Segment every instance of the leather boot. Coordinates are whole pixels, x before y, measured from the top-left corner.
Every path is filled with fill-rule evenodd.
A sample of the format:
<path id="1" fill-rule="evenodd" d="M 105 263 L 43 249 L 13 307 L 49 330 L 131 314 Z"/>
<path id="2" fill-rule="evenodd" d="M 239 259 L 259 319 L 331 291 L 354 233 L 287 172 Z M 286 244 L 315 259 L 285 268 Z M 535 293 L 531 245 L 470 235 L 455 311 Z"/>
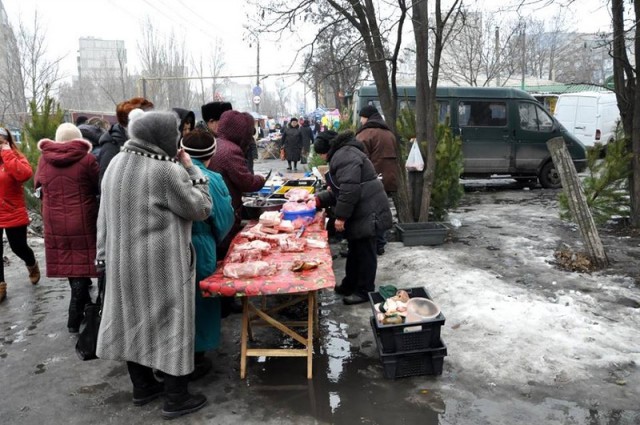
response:
<path id="1" fill-rule="evenodd" d="M 156 399 L 164 393 L 164 385 L 155 379 L 152 369 L 148 367 L 132 362 L 127 362 L 128 371 L 133 385 L 133 397 L 132 401 L 135 406 L 143 406 Z"/>
<path id="2" fill-rule="evenodd" d="M 193 395 L 188 392 L 188 388 L 189 376 L 176 376 L 165 374 L 164 385 L 165 383 L 165 392 L 166 398 L 162 412 L 162 416 L 166 419 L 173 419 L 196 411 L 200 409 L 205 405 L 207 400 L 205 396 L 201 394 L 197 394 Z"/>
<path id="3" fill-rule="evenodd" d="M 4 282 L 0 282 L 0 302 L 2 302 L 6 297 L 6 292 L 7 284 Z"/>
<path id="4" fill-rule="evenodd" d="M 80 325 L 84 317 L 84 308 L 90 301 L 89 284 L 91 279 L 83 278 L 69 278 L 71 290 L 71 295 L 68 313 L 69 313 L 67 326 L 70 333 L 78 333 Z"/>
<path id="5" fill-rule="evenodd" d="M 29 274 L 29 278 L 32 284 L 35 285 L 40 281 L 41 275 L 39 267 L 37 260 L 34 265 L 30 266 L 27 266 L 27 267 Z"/>

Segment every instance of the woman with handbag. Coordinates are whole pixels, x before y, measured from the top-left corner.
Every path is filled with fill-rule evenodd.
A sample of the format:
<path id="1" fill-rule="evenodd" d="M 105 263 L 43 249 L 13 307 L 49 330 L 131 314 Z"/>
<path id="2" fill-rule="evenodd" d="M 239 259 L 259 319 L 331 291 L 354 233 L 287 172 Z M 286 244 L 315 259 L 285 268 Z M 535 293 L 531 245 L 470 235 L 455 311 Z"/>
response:
<path id="1" fill-rule="evenodd" d="M 99 167 L 95 157 L 91 153 L 93 146 L 89 141 L 83 139 L 81 131 L 73 124 L 63 123 L 57 128 L 55 140 L 43 139 L 37 144 L 41 154 L 34 181 L 35 189 L 41 188 L 42 210 L 44 233 L 47 276 L 67 278 L 71 289 L 71 294 L 68 311 L 67 329 L 71 333 L 78 333 L 84 314 L 84 307 L 91 302 L 90 293 L 91 278 L 99 277 L 94 264 L 96 252 L 96 226 L 98 211 L 98 189 Z"/>
<path id="2" fill-rule="evenodd" d="M 17 148 L 10 131 L 0 126 L 0 303 L 6 298 L 7 288 L 4 275 L 2 234 L 6 232 L 8 241 L 12 250 L 25 264 L 29 272 L 29 277 L 32 284 L 37 284 L 40 278 L 40 271 L 32 249 L 27 245 L 27 226 L 30 222 L 25 203 L 23 183 L 31 178 L 33 171 L 28 161 Z"/>

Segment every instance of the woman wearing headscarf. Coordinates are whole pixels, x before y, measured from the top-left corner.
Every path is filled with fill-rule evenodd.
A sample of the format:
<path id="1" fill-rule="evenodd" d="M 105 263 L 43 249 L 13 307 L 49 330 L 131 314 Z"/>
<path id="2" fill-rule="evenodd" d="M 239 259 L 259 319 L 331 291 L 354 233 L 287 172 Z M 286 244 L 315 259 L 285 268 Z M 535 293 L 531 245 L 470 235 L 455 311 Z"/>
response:
<path id="1" fill-rule="evenodd" d="M 229 192 L 220 174 L 212 171 L 207 168 L 216 149 L 216 141 L 211 133 L 203 129 L 196 129 L 187 134 L 182 140 L 181 145 L 191 157 L 195 167 L 199 168 L 209 182 L 209 192 L 213 201 L 213 205 L 211 213 L 205 221 L 194 221 L 192 229 L 192 241 L 196 254 L 195 338 L 195 370 L 191 377 L 192 381 L 208 373 L 212 366 L 211 360 L 206 357 L 205 353 L 218 347 L 220 339 L 221 317 L 220 297 L 203 297 L 202 292 L 199 288 L 199 282 L 215 272 L 217 264 L 216 245 L 226 236 L 234 222 L 234 212 Z"/>
<path id="2" fill-rule="evenodd" d="M 330 206 L 334 207 L 336 231 L 343 232 L 348 242 L 348 251 L 344 278 L 340 286 L 334 287 L 337 294 L 344 295 L 343 302 L 348 305 L 368 302 L 368 292 L 375 291 L 375 280 L 377 268 L 376 241 L 376 231 L 389 229 L 392 225 L 392 218 L 383 184 L 378 178 L 373 165 L 365 153 L 362 143 L 356 140 L 353 132 L 347 131 L 337 134 L 331 131 L 319 133 L 314 144 L 314 151 L 329 163 L 329 170 L 327 174 L 327 182 L 331 190 L 320 192 L 316 197 L 317 207 L 324 208 Z"/>
<path id="3" fill-rule="evenodd" d="M 150 112 L 133 114 L 128 129 L 131 139 L 125 143 L 123 151 L 115 156 L 104 175 L 98 223 L 97 264 L 105 269 L 107 283 L 97 348 L 98 358 L 126 361 L 133 388 L 133 404 L 145 405 L 165 392 L 166 398 L 162 411 L 163 418 L 172 418 L 199 410 L 206 402 L 206 396 L 190 394 L 188 390 L 189 375 L 194 371 L 195 254 L 191 242 L 192 222 L 204 220 L 209 216 L 212 206 L 207 180 L 183 150 L 178 151 L 179 134 L 177 116 L 172 112 Z M 153 368 L 164 373 L 164 386 L 155 380 Z"/>
<path id="4" fill-rule="evenodd" d="M 266 180 L 263 176 L 255 175 L 249 170 L 246 161 L 246 153 L 249 148 L 249 144 L 253 137 L 254 127 L 254 121 L 251 114 L 230 110 L 223 113 L 217 127 L 216 151 L 208 167 L 209 169 L 218 173 L 223 177 L 231 196 L 235 214 L 234 225 L 225 239 L 218 247 L 218 258 L 224 258 L 233 238 L 241 230 L 242 192 L 256 192 L 263 187 Z"/>
<path id="5" fill-rule="evenodd" d="M 37 144 L 41 154 L 34 181 L 35 189 L 41 188 L 42 212 L 43 219 L 47 277 L 59 277 L 68 279 L 71 289 L 67 326 L 70 333 L 77 333 L 84 316 L 84 307 L 91 301 L 89 290 L 92 278 L 99 277 L 95 267 L 96 247 L 96 226 L 98 211 L 98 187 L 99 167 L 95 158 L 91 153 L 93 147 L 91 143 L 83 139 L 81 131 L 73 124 L 63 123 L 58 128 L 55 135 L 55 140 L 43 139 Z"/>
<path id="6" fill-rule="evenodd" d="M 28 160 L 18 149 L 9 130 L 0 126 L 0 303 L 6 298 L 7 289 L 4 274 L 2 234 L 6 233 L 10 248 L 26 264 L 29 274 L 29 278 L 32 284 L 37 284 L 40 278 L 40 271 L 32 249 L 27 245 L 27 226 L 30 221 L 25 202 L 23 184 L 32 177 L 33 171 Z"/>

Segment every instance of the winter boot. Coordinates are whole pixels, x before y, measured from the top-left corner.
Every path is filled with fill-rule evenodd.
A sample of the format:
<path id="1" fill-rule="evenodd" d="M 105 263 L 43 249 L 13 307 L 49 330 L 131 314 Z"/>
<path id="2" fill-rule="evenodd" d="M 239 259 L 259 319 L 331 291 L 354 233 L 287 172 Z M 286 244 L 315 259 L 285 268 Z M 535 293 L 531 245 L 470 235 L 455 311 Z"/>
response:
<path id="1" fill-rule="evenodd" d="M 212 368 L 212 361 L 206 357 L 204 352 L 196 352 L 194 356 L 194 370 L 189 376 L 189 381 L 194 381 L 199 379 L 205 376 Z"/>
<path id="2" fill-rule="evenodd" d="M 164 384 L 157 381 L 154 376 L 152 369 L 148 367 L 132 362 L 127 362 L 128 371 L 133 385 L 133 404 L 136 406 L 142 406 L 147 404 L 156 399 L 164 393 Z"/>
<path id="3" fill-rule="evenodd" d="M 27 267 L 29 274 L 29 278 L 32 284 L 35 285 L 40 281 L 41 275 L 39 267 L 37 260 L 34 265 L 30 266 L 27 266 Z"/>
<path id="4" fill-rule="evenodd" d="M 6 297 L 6 292 L 7 284 L 4 282 L 0 282 L 0 302 L 2 302 Z"/>
<path id="5" fill-rule="evenodd" d="M 205 405 L 207 400 L 205 396 L 201 394 L 192 395 L 188 391 L 189 376 L 173 376 L 165 373 L 165 392 L 166 398 L 162 412 L 162 416 L 166 419 L 171 419 L 194 412 L 200 409 Z"/>
<path id="6" fill-rule="evenodd" d="M 70 333 L 78 333 L 80 325 L 84 316 L 84 308 L 90 301 L 89 285 L 90 279 L 84 278 L 69 278 L 71 289 L 71 297 L 69 306 L 68 329 Z"/>

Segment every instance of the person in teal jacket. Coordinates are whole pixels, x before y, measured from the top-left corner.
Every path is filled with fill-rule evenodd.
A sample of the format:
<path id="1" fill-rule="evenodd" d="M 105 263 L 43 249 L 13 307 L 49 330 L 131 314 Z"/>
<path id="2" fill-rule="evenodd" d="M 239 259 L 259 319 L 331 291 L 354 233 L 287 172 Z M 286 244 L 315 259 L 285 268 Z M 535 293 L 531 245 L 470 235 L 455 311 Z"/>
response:
<path id="1" fill-rule="evenodd" d="M 212 361 L 206 357 L 205 353 L 218 347 L 220 338 L 221 316 L 220 297 L 203 297 L 199 287 L 199 282 L 214 273 L 217 265 L 216 248 L 217 244 L 224 239 L 234 223 L 234 212 L 231 202 L 231 197 L 221 175 L 207 168 L 215 151 L 216 144 L 213 136 L 208 131 L 201 129 L 195 129 L 187 134 L 181 141 L 181 147 L 191 156 L 194 166 L 198 167 L 209 181 L 209 189 L 213 202 L 211 214 L 207 220 L 199 222 L 193 222 L 192 231 L 192 241 L 196 254 L 196 284 L 195 323 L 195 368 L 191 378 L 193 380 L 205 375 L 212 368 Z"/>

